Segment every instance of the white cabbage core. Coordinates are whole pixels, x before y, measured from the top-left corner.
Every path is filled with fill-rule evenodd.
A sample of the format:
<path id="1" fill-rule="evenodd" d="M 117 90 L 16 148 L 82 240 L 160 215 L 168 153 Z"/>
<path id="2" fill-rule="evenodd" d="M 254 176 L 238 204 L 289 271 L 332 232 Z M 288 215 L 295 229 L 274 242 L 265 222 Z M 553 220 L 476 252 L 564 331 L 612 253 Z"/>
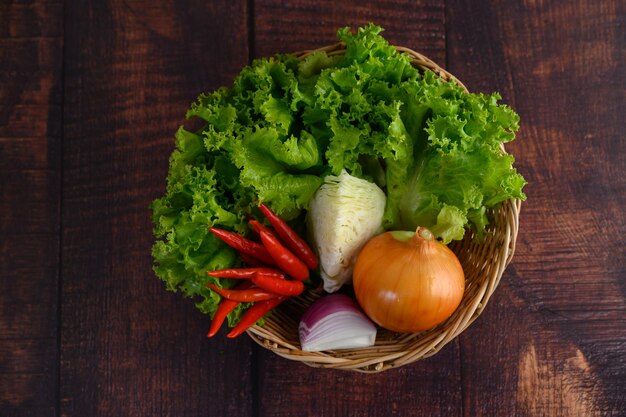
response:
<path id="1" fill-rule="evenodd" d="M 382 223 L 386 199 L 384 192 L 375 184 L 363 179 L 352 176 L 344 170 L 339 176 L 327 176 L 323 184 L 317 191 L 310 203 L 308 215 L 309 229 L 316 249 L 319 255 L 321 275 L 324 283 L 324 289 L 328 292 L 335 292 L 343 285 L 351 280 L 353 270 L 357 255 L 367 241 L 382 231 Z"/>

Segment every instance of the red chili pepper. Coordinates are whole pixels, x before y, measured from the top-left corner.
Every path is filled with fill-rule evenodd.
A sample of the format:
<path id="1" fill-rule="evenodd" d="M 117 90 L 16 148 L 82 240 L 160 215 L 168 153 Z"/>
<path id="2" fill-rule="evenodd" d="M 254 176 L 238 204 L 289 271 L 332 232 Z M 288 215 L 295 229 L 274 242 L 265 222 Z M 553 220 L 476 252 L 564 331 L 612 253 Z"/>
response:
<path id="1" fill-rule="evenodd" d="M 292 228 L 268 207 L 264 204 L 260 204 L 259 208 L 272 225 L 280 237 L 291 251 L 297 256 L 311 269 L 316 269 L 319 263 L 319 262 L 315 254 L 306 241 L 301 238 Z"/>
<path id="2" fill-rule="evenodd" d="M 278 270 L 274 268 L 262 267 L 255 267 L 253 268 L 230 268 L 218 270 L 210 271 L 206 273 L 210 276 L 220 278 L 243 279 L 248 279 L 252 278 L 255 274 L 260 273 L 267 275 L 273 276 L 280 279 L 280 278 L 285 279 L 285 274 Z"/>
<path id="3" fill-rule="evenodd" d="M 208 332 L 207 337 L 213 337 L 219 330 L 226 318 L 229 313 L 235 309 L 240 302 L 226 299 L 223 299 L 217 309 L 215 313 L 211 322 L 210 328 Z M 244 281 L 236 287 L 239 290 L 248 289 L 253 285 L 251 281 Z"/>
<path id="4" fill-rule="evenodd" d="M 287 280 L 277 277 L 272 274 L 267 274 L 260 272 L 252 276 L 252 283 L 261 288 L 276 294 L 287 296 L 296 296 L 301 294 L 304 290 L 304 285 L 301 281 Z"/>
<path id="5" fill-rule="evenodd" d="M 223 297 L 229 300 L 241 302 L 251 302 L 262 301 L 272 299 L 277 297 L 278 295 L 262 289 L 257 288 L 253 288 L 241 290 L 233 290 L 224 288 L 220 288 L 213 284 L 206 285 Z"/>
<path id="6" fill-rule="evenodd" d="M 244 314 L 239 322 L 227 335 L 228 338 L 233 338 L 238 336 L 254 324 L 267 313 L 276 307 L 289 297 L 279 296 L 273 299 L 264 301 L 260 301 L 251 306 Z"/>
<path id="7" fill-rule="evenodd" d="M 274 265 L 275 263 L 273 259 L 265 248 L 260 244 L 247 239 L 238 234 L 224 230 L 211 227 L 209 230 L 215 234 L 219 238 L 227 244 L 240 252 L 250 256 L 268 265 Z"/>
<path id="8" fill-rule="evenodd" d="M 249 224 L 250 224 L 254 232 L 255 232 L 260 235 L 260 231 L 263 230 L 267 230 L 267 228 L 257 220 L 256 219 L 253 219 L 249 220 Z"/>
<path id="9" fill-rule="evenodd" d="M 272 234 L 262 230 L 260 234 L 263 244 L 280 269 L 293 278 L 299 281 L 305 281 L 309 276 L 309 269 L 301 260 L 280 243 L 280 241 Z"/>
<path id="10" fill-rule="evenodd" d="M 274 231 L 261 223 L 257 220 L 252 218 L 249 222 L 254 232 L 260 235 L 261 231 L 265 231 L 271 234 L 275 237 L 280 240 L 279 238 Z"/>

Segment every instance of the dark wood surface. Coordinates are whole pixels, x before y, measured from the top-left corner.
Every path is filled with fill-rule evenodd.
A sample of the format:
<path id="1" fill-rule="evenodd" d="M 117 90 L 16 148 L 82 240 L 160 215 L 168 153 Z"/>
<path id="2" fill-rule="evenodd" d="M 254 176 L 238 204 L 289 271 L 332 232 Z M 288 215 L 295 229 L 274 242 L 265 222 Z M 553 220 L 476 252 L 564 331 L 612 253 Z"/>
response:
<path id="1" fill-rule="evenodd" d="M 626 416 L 626 286 L 624 209 L 626 201 L 624 132 L 626 128 L 626 13 L 624 2 L 419 0 L 351 1 L 274 0 L 176 1 L 7 0 L 0 7 L 0 416 L 523 416 Z M 314 369 L 283 359 L 254 345 L 249 339 L 204 338 L 209 322 L 188 300 L 166 291 L 151 269 L 152 226 L 148 204 L 163 192 L 174 132 L 197 94 L 226 85 L 251 58 L 331 44 L 338 26 L 359 26 L 371 21 L 384 26 L 389 40 L 424 53 L 447 68 L 474 91 L 499 91 L 521 116 L 522 126 L 516 141 L 507 147 L 517 158 L 517 166 L 528 180 L 516 255 L 482 316 L 463 334 L 432 358 L 376 375 Z"/>

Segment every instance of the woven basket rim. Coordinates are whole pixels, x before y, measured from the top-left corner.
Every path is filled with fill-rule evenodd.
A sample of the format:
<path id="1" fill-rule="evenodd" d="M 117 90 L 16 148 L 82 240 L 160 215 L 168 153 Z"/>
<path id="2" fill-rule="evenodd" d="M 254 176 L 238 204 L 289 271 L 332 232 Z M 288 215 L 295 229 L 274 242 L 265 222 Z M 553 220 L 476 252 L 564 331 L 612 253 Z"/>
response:
<path id="1" fill-rule="evenodd" d="M 403 334 L 390 332 L 380 328 L 374 347 L 349 350 L 314 352 L 305 352 L 300 349 L 299 341 L 287 341 L 282 333 L 283 329 L 277 321 L 297 323 L 299 319 L 282 313 L 283 306 L 279 306 L 274 313 L 267 318 L 265 326 L 254 325 L 246 333 L 259 345 L 286 359 L 300 362 L 312 367 L 336 369 L 369 373 L 376 373 L 406 365 L 434 355 L 468 328 L 481 314 L 498 285 L 505 270 L 511 261 L 515 251 L 515 245 L 519 228 L 520 200 L 511 199 L 503 202 L 497 210 L 492 211 L 493 219 L 489 226 L 488 236 L 480 243 L 476 242 L 472 232 L 466 232 L 466 236 L 462 241 L 451 244 L 453 251 L 468 255 L 462 261 L 464 271 L 467 265 L 474 266 L 481 256 L 491 255 L 492 262 L 480 266 L 486 277 L 478 282 L 470 282 L 466 284 L 466 290 L 461 305 L 449 319 L 435 328 L 424 332 Z M 412 65 L 424 71 L 430 70 L 444 80 L 455 82 L 467 92 L 470 92 L 460 80 L 423 54 L 402 46 L 393 46 L 400 52 L 409 56 Z M 345 52 L 345 43 L 340 42 L 323 47 L 293 53 L 300 60 L 314 53 L 323 52 L 330 56 L 340 55 Z M 308 290 L 304 295 L 289 301 L 298 308 L 305 308 L 321 294 Z"/>

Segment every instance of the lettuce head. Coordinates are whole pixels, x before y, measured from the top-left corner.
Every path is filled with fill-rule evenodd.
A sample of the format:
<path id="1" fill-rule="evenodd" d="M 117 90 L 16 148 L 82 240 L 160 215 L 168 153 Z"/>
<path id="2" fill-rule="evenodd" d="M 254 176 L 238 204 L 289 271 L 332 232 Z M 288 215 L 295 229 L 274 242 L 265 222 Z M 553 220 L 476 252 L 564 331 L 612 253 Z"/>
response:
<path id="1" fill-rule="evenodd" d="M 522 189 L 526 182 L 513 166 L 514 158 L 503 151 L 502 144 L 513 140 L 519 127 L 519 117 L 511 108 L 500 103 L 500 95 L 469 94 L 454 82 L 444 81 L 431 72 L 414 69 L 408 56 L 398 52 L 380 34 L 383 28 L 370 24 L 353 33 L 347 27 L 338 30 L 338 37 L 346 46 L 345 54 L 340 56 L 317 52 L 300 59 L 288 54 L 256 60 L 242 70 L 231 85 L 200 96 L 187 113 L 187 117 L 200 119 L 202 127 L 192 131 L 181 127 L 176 134 L 176 145 L 171 156 L 165 194 L 152 203 L 155 242 L 153 249 L 156 273 L 170 289 L 195 298 L 199 310 L 213 315 L 221 298 L 206 287 L 207 282 L 228 287 L 228 281 L 208 277 L 206 271 L 234 266 L 239 263 L 236 253 L 207 230 L 213 226 L 247 234 L 247 219 L 261 201 L 302 231 L 305 214 L 316 191 L 329 175 L 338 176 L 343 172 L 376 184 L 386 195 L 382 224 L 385 229 L 413 230 L 418 226 L 427 226 L 445 243 L 462 238 L 469 227 L 481 235 L 489 221 L 489 211 L 506 199 L 525 199 Z M 247 305 L 242 304 L 228 316 L 230 324 L 236 323 Z"/>

